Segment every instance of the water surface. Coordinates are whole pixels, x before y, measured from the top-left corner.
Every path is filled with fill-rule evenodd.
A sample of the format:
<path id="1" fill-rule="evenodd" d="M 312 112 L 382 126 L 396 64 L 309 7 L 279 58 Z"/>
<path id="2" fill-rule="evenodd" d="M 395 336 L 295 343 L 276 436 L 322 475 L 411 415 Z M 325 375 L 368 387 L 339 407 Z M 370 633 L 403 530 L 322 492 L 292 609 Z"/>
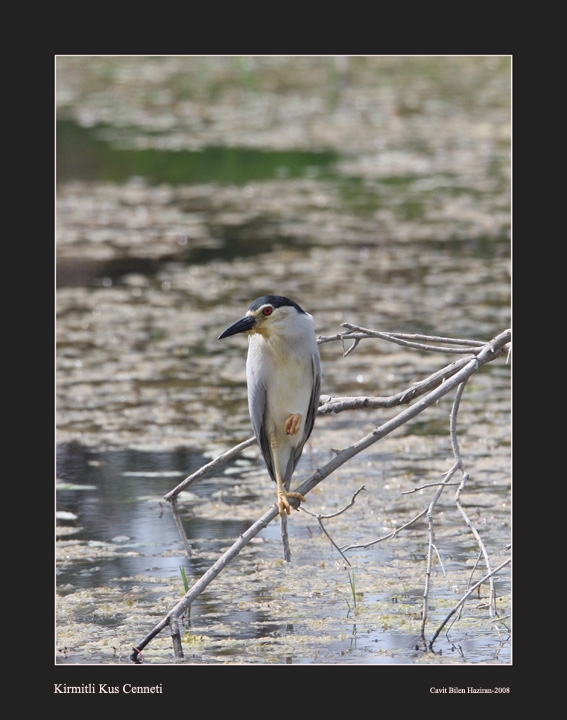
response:
<path id="1" fill-rule="evenodd" d="M 285 84 L 268 91 L 273 65 L 256 60 L 246 71 L 245 89 L 229 60 L 210 59 L 209 72 L 224 79 L 217 94 L 205 90 L 196 58 L 58 59 L 57 308 L 57 508 L 60 512 L 57 548 L 57 662 L 63 664 L 125 664 L 132 649 L 184 594 L 180 565 L 192 584 L 274 500 L 273 488 L 255 448 L 191 486 L 180 502 L 182 519 L 195 555 L 186 557 L 164 495 L 202 464 L 250 436 L 245 383 L 245 338 L 217 341 L 220 331 L 242 315 L 251 300 L 266 293 L 288 294 L 313 315 L 318 336 L 336 334 L 345 320 L 374 329 L 489 340 L 510 325 L 509 76 L 505 63 L 476 58 L 420 63 L 387 59 L 351 62 L 348 81 L 338 80 L 325 63 L 280 61 Z M 425 521 L 387 541 L 350 554 L 348 567 L 309 514 L 300 511 L 291 517 L 292 565 L 282 563 L 278 523 L 271 523 L 199 597 L 183 621 L 184 662 L 215 664 L 509 664 L 511 657 L 509 634 L 510 577 L 507 570 L 495 582 L 500 623 L 490 622 L 485 587 L 429 654 L 419 645 L 428 533 Z M 328 523 L 338 545 L 370 541 L 401 525 L 427 506 L 434 490 L 409 491 L 438 482 L 452 464 L 449 419 L 452 398 L 447 398 L 343 467 L 308 496 L 307 509 L 329 514 L 345 506 L 361 485 L 367 487 L 351 509 Z M 466 387 L 459 414 L 459 443 L 470 479 L 462 500 L 495 565 L 508 557 L 510 538 L 510 368 L 502 358 L 477 372 Z M 324 394 L 391 396 L 454 359 L 407 349 L 381 341 L 365 341 L 345 359 L 340 342 L 321 345 Z M 478 547 L 447 490 L 435 514 L 436 548 L 427 631 L 431 634 L 478 575 Z M 353 412 L 319 418 L 296 475 L 302 479 L 397 411 Z M 144 652 L 146 663 L 173 663 L 171 640 L 164 632 Z"/>

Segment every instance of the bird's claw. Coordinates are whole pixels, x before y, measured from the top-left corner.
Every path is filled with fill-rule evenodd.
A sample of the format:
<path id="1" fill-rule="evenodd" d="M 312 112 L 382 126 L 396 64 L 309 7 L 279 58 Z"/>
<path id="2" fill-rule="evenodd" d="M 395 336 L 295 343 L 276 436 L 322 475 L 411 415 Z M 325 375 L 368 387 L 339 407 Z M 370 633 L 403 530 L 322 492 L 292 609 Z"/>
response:
<path id="1" fill-rule="evenodd" d="M 278 500 L 277 502 L 279 514 L 282 518 L 285 514 L 290 515 L 291 508 L 293 507 L 289 502 L 288 498 L 293 498 L 297 499 L 301 502 L 305 502 L 306 500 L 300 493 L 296 492 L 278 492 Z"/>

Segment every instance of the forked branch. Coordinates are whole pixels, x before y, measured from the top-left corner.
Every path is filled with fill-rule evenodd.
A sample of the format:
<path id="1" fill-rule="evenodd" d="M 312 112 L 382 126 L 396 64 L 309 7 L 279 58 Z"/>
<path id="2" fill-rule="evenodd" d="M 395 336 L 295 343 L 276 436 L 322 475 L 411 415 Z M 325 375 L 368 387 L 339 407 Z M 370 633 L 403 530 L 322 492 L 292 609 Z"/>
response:
<path id="1" fill-rule="evenodd" d="M 360 439 L 353 445 L 338 452 L 333 459 L 314 473 L 295 489 L 304 497 L 327 477 L 353 457 L 413 418 L 464 382 L 482 366 L 510 350 L 511 330 L 505 330 L 488 343 L 473 341 L 411 335 L 381 333 L 345 323 L 349 331 L 327 338 L 319 338 L 320 343 L 338 340 L 342 342 L 351 339 L 358 344 L 362 339 L 379 337 L 408 347 L 446 352 L 468 353 L 468 355 L 438 371 L 405 391 L 389 398 L 337 398 L 323 397 L 318 414 L 341 412 L 345 410 L 363 407 L 388 407 L 405 404 L 417 398 L 416 402 Z M 234 542 L 234 543 L 189 590 L 186 594 L 133 650 L 129 659 L 139 663 L 140 651 L 169 624 L 172 632 L 175 656 L 182 657 L 182 650 L 178 628 L 178 619 L 233 558 L 262 530 L 277 516 L 277 508 L 273 506 Z M 171 503 L 174 516 L 186 549 L 190 553 L 191 549 L 180 520 L 176 500 L 179 494 L 193 482 L 234 457 L 255 442 L 255 438 L 250 438 L 213 460 L 188 477 L 164 497 Z M 351 548 L 342 548 L 341 554 Z M 345 353 L 352 352 L 352 345 Z"/>

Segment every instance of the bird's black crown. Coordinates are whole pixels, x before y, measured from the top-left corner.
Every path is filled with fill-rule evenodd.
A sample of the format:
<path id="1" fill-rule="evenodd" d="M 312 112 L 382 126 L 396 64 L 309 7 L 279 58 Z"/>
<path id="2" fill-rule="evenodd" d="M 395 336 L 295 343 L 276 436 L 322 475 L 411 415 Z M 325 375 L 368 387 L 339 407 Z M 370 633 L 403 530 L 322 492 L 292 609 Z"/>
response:
<path id="1" fill-rule="evenodd" d="M 294 301 L 284 296 L 272 295 L 267 295 L 256 299 L 249 306 L 248 311 L 255 311 L 264 305 L 269 304 L 276 308 L 287 306 L 294 307 L 299 313 L 306 314 L 304 310 Z"/>

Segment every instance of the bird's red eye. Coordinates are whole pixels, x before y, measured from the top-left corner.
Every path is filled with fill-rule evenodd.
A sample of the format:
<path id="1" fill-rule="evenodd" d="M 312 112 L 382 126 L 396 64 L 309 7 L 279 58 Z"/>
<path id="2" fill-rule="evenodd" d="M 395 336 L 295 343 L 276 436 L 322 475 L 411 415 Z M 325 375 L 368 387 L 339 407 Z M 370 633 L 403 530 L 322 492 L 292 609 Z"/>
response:
<path id="1" fill-rule="evenodd" d="M 262 311 L 264 316 L 268 316 L 272 314 L 273 308 L 274 307 L 267 305 L 269 306 L 264 307 Z"/>

